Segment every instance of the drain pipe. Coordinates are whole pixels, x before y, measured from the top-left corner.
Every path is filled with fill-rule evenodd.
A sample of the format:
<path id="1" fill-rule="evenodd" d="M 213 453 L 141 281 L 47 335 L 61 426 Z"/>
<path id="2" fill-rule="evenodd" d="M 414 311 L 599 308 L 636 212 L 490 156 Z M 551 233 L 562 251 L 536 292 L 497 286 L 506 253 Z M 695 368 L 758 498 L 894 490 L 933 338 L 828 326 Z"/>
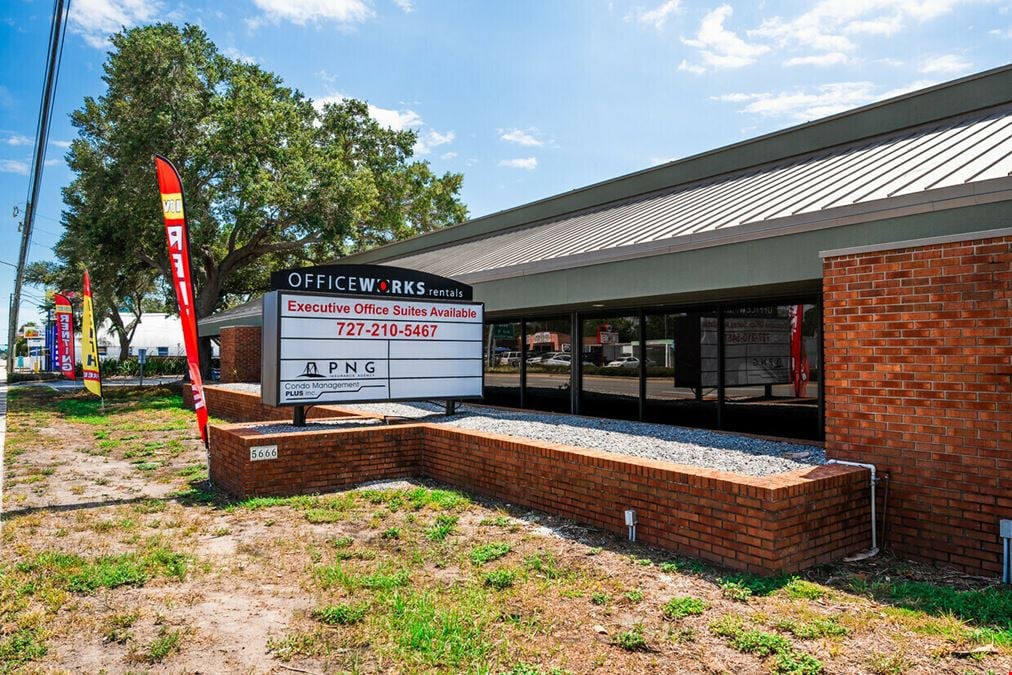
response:
<path id="1" fill-rule="evenodd" d="M 848 562 L 855 562 L 873 557 L 879 553 L 877 534 L 876 499 L 877 470 L 875 464 L 832 459 L 826 463 L 858 467 L 870 470 L 871 474 L 870 482 L 871 494 L 871 548 L 867 551 L 843 559 Z"/>
<path id="2" fill-rule="evenodd" d="M 1012 519 L 1002 519 L 1000 522 L 1000 534 L 1003 544 L 1002 580 L 1004 584 L 1012 584 Z"/>

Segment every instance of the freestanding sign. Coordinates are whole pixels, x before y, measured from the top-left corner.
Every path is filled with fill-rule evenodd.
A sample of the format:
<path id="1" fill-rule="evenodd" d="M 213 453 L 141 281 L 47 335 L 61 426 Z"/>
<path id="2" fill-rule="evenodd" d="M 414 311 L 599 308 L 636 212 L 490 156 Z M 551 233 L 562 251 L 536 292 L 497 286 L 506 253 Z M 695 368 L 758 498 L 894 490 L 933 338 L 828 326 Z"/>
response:
<path id="1" fill-rule="evenodd" d="M 274 291 L 264 296 L 262 401 L 271 406 L 304 406 L 329 403 L 478 398 L 483 394 L 483 307 L 482 303 L 437 301 Z"/>

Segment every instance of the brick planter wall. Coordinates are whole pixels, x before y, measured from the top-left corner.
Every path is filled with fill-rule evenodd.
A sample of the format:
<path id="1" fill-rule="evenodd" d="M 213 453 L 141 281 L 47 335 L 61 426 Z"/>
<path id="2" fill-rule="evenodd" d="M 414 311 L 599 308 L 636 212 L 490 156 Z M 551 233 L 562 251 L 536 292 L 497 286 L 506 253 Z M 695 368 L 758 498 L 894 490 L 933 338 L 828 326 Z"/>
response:
<path id="1" fill-rule="evenodd" d="M 240 326 L 222 327 L 220 335 L 220 376 L 223 383 L 250 383 L 261 382 L 261 327 Z"/>
<path id="2" fill-rule="evenodd" d="M 888 544 L 904 556 L 954 565 L 970 573 L 994 576 L 1000 571 L 999 518 L 1012 518 L 1012 235 L 827 257 L 824 263 L 826 451 L 828 457 L 873 463 L 892 477 L 888 510 Z"/>
<path id="3" fill-rule="evenodd" d="M 308 431 L 296 434 L 263 434 L 249 424 L 211 426 L 211 478 L 218 486 L 238 496 L 300 494 L 333 490 L 368 480 L 413 477 L 429 477 L 514 504 L 532 507 L 625 535 L 624 509 L 638 510 L 638 540 L 737 569 L 760 573 L 793 572 L 867 548 L 870 539 L 868 471 L 840 466 L 825 466 L 759 478 L 429 424 L 412 424 L 357 429 Z M 279 459 L 250 461 L 250 446 L 277 444 Z"/>

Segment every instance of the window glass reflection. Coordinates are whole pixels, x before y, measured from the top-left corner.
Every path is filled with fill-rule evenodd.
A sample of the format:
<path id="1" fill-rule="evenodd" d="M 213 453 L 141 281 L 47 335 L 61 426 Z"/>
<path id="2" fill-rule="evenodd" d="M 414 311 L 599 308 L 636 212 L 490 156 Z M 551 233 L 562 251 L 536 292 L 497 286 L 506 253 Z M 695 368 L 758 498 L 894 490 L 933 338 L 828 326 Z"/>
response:
<path id="1" fill-rule="evenodd" d="M 581 325 L 582 342 L 581 355 L 582 378 L 581 399 L 581 413 L 586 415 L 612 418 L 639 419 L 639 381 L 641 352 L 639 338 L 639 317 L 634 315 L 582 319 Z M 656 365 L 648 357 L 648 366 Z"/>
<path id="2" fill-rule="evenodd" d="M 520 322 L 498 322 L 484 325 L 485 360 L 485 378 L 484 401 L 490 404 L 512 407 L 519 407 L 521 402 L 520 391 L 520 366 L 522 342 L 521 327 Z"/>
<path id="3" fill-rule="evenodd" d="M 646 315 L 646 347 L 648 363 L 646 386 L 645 417 L 649 421 L 695 427 L 715 428 L 717 424 L 717 361 L 716 312 L 695 311 L 651 314 Z"/>
<path id="4" fill-rule="evenodd" d="M 555 412 L 570 412 L 570 377 L 572 353 L 572 342 L 569 316 L 545 319 L 531 320 L 526 322 L 527 332 L 524 337 L 527 346 L 525 407 Z"/>
<path id="5" fill-rule="evenodd" d="M 810 304 L 785 304 L 728 308 L 724 315 L 725 364 L 725 412 L 723 424 L 725 429 L 795 438 L 818 439 L 818 384 L 812 380 L 813 370 L 818 377 L 818 335 L 820 320 L 818 308 Z"/>

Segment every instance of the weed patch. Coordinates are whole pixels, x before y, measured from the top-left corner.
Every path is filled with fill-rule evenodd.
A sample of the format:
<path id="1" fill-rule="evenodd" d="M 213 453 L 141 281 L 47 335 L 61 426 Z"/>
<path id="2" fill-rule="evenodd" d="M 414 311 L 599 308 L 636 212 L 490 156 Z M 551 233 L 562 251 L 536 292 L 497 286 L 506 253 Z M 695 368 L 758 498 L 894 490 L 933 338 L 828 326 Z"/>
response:
<path id="1" fill-rule="evenodd" d="M 503 590 L 514 585 L 516 578 L 516 574 L 509 570 L 501 569 L 488 572 L 484 576 L 483 581 L 484 585 L 499 590 Z"/>
<path id="2" fill-rule="evenodd" d="M 631 630 L 622 632 L 616 635 L 612 640 L 612 644 L 630 652 L 637 651 L 648 651 L 647 643 L 643 633 L 642 626 L 637 623 Z"/>
<path id="3" fill-rule="evenodd" d="M 511 550 L 511 545 L 505 542 L 494 542 L 487 544 L 481 545 L 472 550 L 470 557 L 472 563 L 479 566 L 501 558 L 508 554 Z"/>
<path id="4" fill-rule="evenodd" d="M 432 541 L 443 541 L 448 537 L 455 532 L 459 517 L 441 513 L 437 516 L 433 525 L 426 533 L 426 537 Z"/>
<path id="5" fill-rule="evenodd" d="M 707 608 L 707 603 L 703 600 L 688 596 L 671 598 L 662 608 L 662 613 L 666 618 L 673 619 L 678 619 L 686 616 L 702 614 Z"/>
<path id="6" fill-rule="evenodd" d="M 348 625 L 357 623 L 363 620 L 368 610 L 368 605 L 354 605 L 342 604 L 340 605 L 332 605 L 319 608 L 313 611 L 312 615 L 316 620 L 328 625 Z"/>

